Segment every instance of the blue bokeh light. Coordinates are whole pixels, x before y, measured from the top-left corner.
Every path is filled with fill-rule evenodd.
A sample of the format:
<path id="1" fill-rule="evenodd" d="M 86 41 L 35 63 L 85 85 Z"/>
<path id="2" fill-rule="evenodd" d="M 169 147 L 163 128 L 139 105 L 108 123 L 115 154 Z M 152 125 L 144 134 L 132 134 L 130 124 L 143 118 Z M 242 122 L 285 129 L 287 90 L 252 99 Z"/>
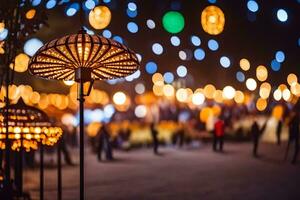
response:
<path id="1" fill-rule="evenodd" d="M 146 22 L 148 28 L 150 29 L 154 29 L 156 25 L 155 26 L 155 22 L 151 19 L 148 19 Z"/>
<path id="2" fill-rule="evenodd" d="M 38 6 L 41 2 L 41 0 L 33 0 L 32 2 L 32 6 Z"/>
<path id="3" fill-rule="evenodd" d="M 220 59 L 220 63 L 222 66 L 222 67 L 226 68 L 230 67 L 231 63 L 229 58 L 225 56 L 222 56 Z"/>
<path id="4" fill-rule="evenodd" d="M 163 49 L 162 45 L 158 43 L 154 43 L 152 46 L 152 50 L 154 54 L 159 55 L 161 55 L 163 53 Z"/>
<path id="5" fill-rule="evenodd" d="M 57 2 L 55 1 L 57 0 L 49 0 L 46 4 L 46 8 L 49 9 L 51 9 L 55 7 Z"/>
<path id="6" fill-rule="evenodd" d="M 113 39 L 122 44 L 123 44 L 124 41 L 123 41 L 122 37 L 118 36 L 114 36 Z"/>
<path id="7" fill-rule="evenodd" d="M 179 37 L 175 36 L 172 36 L 170 40 L 172 45 L 175 46 L 179 46 L 181 42 Z"/>
<path id="8" fill-rule="evenodd" d="M 282 22 L 286 22 L 288 20 L 288 16 L 287 12 L 283 9 L 279 9 L 277 12 L 277 16 L 278 20 Z"/>
<path id="9" fill-rule="evenodd" d="M 69 16 L 74 16 L 79 9 L 80 9 L 80 5 L 77 3 L 73 3 L 67 8 L 66 13 L 66 15 Z"/>
<path id="10" fill-rule="evenodd" d="M 208 0 L 209 3 L 213 3 L 212 4 L 217 2 L 217 0 Z"/>
<path id="11" fill-rule="evenodd" d="M 219 49 L 219 45 L 217 41 L 213 39 L 210 39 L 208 42 L 208 48 L 213 51 L 217 51 Z"/>
<path id="12" fill-rule="evenodd" d="M 133 33 L 137 33 L 139 28 L 138 29 L 138 25 L 137 24 L 133 22 L 129 22 L 127 25 L 127 28 L 129 32 Z"/>
<path id="13" fill-rule="evenodd" d="M 89 9 L 89 10 L 93 9 L 96 5 L 94 1 L 92 0 L 87 0 L 85 3 L 85 7 Z"/>
<path id="14" fill-rule="evenodd" d="M 245 80 L 245 76 L 243 72 L 239 71 L 236 73 L 236 79 L 240 82 L 244 82 Z"/>
<path id="15" fill-rule="evenodd" d="M 276 61 L 280 63 L 284 62 L 285 59 L 285 55 L 283 51 L 277 51 L 275 55 L 275 57 Z"/>
<path id="16" fill-rule="evenodd" d="M 201 44 L 201 39 L 197 36 L 193 35 L 195 36 L 191 36 L 191 41 L 194 46 L 200 46 Z"/>
<path id="17" fill-rule="evenodd" d="M 252 0 L 249 0 L 247 3 L 247 7 L 249 11 L 253 12 L 257 12 L 259 8 L 259 7 L 256 1 Z"/>
<path id="18" fill-rule="evenodd" d="M 203 49 L 199 48 L 194 51 L 194 56 L 196 60 L 203 60 L 205 57 L 205 53 Z"/>
<path id="19" fill-rule="evenodd" d="M 184 77 L 187 75 L 187 68 L 185 66 L 181 65 L 179 66 L 178 67 L 176 71 L 178 76 L 183 78 Z"/>
<path id="20" fill-rule="evenodd" d="M 43 46 L 43 42 L 40 40 L 36 38 L 32 38 L 28 40 L 27 40 L 24 45 L 24 49 L 23 47 L 25 53 L 30 56 L 33 56 L 38 50 L 40 48 Z"/>
<path id="21" fill-rule="evenodd" d="M 173 73 L 169 72 L 166 72 L 163 77 L 164 77 L 164 81 L 167 83 L 172 83 L 174 81 L 174 77 Z"/>
<path id="22" fill-rule="evenodd" d="M 281 67 L 281 64 L 274 59 L 273 61 L 272 59 L 271 66 L 272 70 L 275 71 L 279 71 Z"/>
<path id="23" fill-rule="evenodd" d="M 133 18 L 135 18 L 136 17 L 138 13 L 137 10 L 133 11 L 132 11 L 128 9 L 127 8 L 126 12 L 128 16 L 128 17 Z"/>
<path id="24" fill-rule="evenodd" d="M 4 28 L 0 33 L 0 41 L 5 40 L 7 38 L 8 34 L 8 29 Z"/>
<path id="25" fill-rule="evenodd" d="M 136 11 L 137 7 L 137 6 L 134 2 L 130 2 L 129 4 L 128 2 L 128 9 L 131 11 Z"/>
<path id="26" fill-rule="evenodd" d="M 110 0 L 103 0 L 104 3 L 110 3 L 112 1 Z"/>
<path id="27" fill-rule="evenodd" d="M 107 30 L 103 30 L 102 35 L 106 38 L 111 38 L 112 36 L 112 35 L 111 31 L 110 31 L 106 29 Z"/>
<path id="28" fill-rule="evenodd" d="M 146 66 L 146 72 L 149 74 L 153 74 L 157 71 L 157 67 L 158 68 L 156 63 L 152 61 L 151 61 L 147 63 Z"/>

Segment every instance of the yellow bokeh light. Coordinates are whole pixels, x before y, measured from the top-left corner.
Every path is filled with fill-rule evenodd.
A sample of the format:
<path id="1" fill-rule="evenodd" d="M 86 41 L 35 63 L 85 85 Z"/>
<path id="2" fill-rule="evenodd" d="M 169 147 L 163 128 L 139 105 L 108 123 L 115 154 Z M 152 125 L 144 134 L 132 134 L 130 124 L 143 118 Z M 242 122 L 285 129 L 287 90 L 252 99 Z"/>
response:
<path id="1" fill-rule="evenodd" d="M 257 88 L 257 82 L 252 78 L 250 78 L 246 80 L 246 86 L 248 90 L 253 91 Z"/>
<path id="2" fill-rule="evenodd" d="M 126 97 L 125 93 L 124 93 L 120 91 L 118 92 L 116 92 L 113 96 L 113 100 L 115 104 L 119 105 L 123 105 L 126 101 Z"/>
<path id="3" fill-rule="evenodd" d="M 186 102 L 188 99 L 188 93 L 186 89 L 182 88 L 181 87 L 178 91 L 177 89 L 176 96 L 177 100 L 180 102 Z"/>
<path id="4" fill-rule="evenodd" d="M 247 59 L 243 58 L 244 59 L 241 59 L 239 63 L 242 70 L 247 71 L 250 69 L 250 63 Z"/>
<path id="5" fill-rule="evenodd" d="M 214 94 L 216 90 L 215 86 L 211 84 L 209 84 L 205 86 L 204 89 L 204 93 L 205 97 L 209 99 L 213 99 L 214 95 Z"/>
<path id="6" fill-rule="evenodd" d="M 265 81 L 268 77 L 268 71 L 266 67 L 262 65 L 261 65 L 257 67 L 256 72 L 256 76 L 259 81 Z"/>
<path id="7" fill-rule="evenodd" d="M 267 101 L 265 99 L 259 98 L 256 103 L 256 107 L 258 111 L 264 111 L 266 109 L 267 105 Z"/>
<path id="8" fill-rule="evenodd" d="M 219 7 L 215 6 L 208 6 L 202 11 L 201 18 L 201 22 L 203 30 L 209 34 L 213 35 L 217 35 L 223 32 L 225 24 L 225 17 L 223 12 Z"/>
<path id="9" fill-rule="evenodd" d="M 193 104 L 199 106 L 197 105 L 202 105 L 204 103 L 205 99 L 205 97 L 202 93 L 198 92 L 196 94 L 195 92 L 192 96 L 192 102 Z"/>
<path id="10" fill-rule="evenodd" d="M 223 89 L 223 98 L 226 99 L 230 100 L 234 98 L 235 96 L 236 91 L 235 90 L 232 86 L 225 86 Z"/>
<path id="11" fill-rule="evenodd" d="M 153 93 L 157 96 L 163 96 L 164 92 L 163 94 L 163 85 L 153 85 Z"/>
<path id="12" fill-rule="evenodd" d="M 245 97 L 242 91 L 236 91 L 234 98 L 234 101 L 239 104 L 242 104 L 244 102 L 245 98 Z"/>
<path id="13" fill-rule="evenodd" d="M 283 109 L 282 105 L 277 105 L 273 108 L 272 112 L 272 116 L 278 120 L 280 120 L 282 118 L 284 109 Z"/>
<path id="14" fill-rule="evenodd" d="M 273 94 L 273 98 L 277 101 L 279 101 L 282 97 L 282 93 L 280 89 L 276 89 Z"/>
<path id="15" fill-rule="evenodd" d="M 282 92 L 282 97 L 285 101 L 289 101 L 291 97 L 291 93 L 289 89 L 284 89 Z"/>
<path id="16" fill-rule="evenodd" d="M 14 69 L 14 71 L 19 72 L 24 72 L 28 69 L 29 59 L 30 59 L 26 54 L 22 53 L 18 54 L 15 58 L 15 62 L 14 66 L 12 63 L 10 66 L 11 69 Z"/>
<path id="17" fill-rule="evenodd" d="M 216 90 L 214 93 L 214 100 L 218 103 L 222 103 L 223 101 L 223 92 L 220 90 Z"/>
<path id="18" fill-rule="evenodd" d="M 111 12 L 109 8 L 105 6 L 97 6 L 92 10 L 90 11 L 89 16 L 89 22 L 92 27 L 96 29 L 103 29 L 107 27 L 110 23 L 111 19 Z"/>
<path id="19" fill-rule="evenodd" d="M 30 10 L 26 12 L 26 18 L 29 19 L 35 18 L 34 17 L 36 13 L 36 10 L 34 9 L 30 9 Z"/>
<path id="20" fill-rule="evenodd" d="M 163 92 L 166 97 L 173 97 L 175 92 L 175 90 L 173 86 L 169 84 L 165 85 L 163 87 Z"/>
<path id="21" fill-rule="evenodd" d="M 209 118 L 213 116 L 214 114 L 213 109 L 212 109 L 209 107 L 204 107 L 200 112 L 200 120 L 203 122 L 207 122 Z"/>
<path id="22" fill-rule="evenodd" d="M 288 75 L 287 80 L 288 84 L 291 86 L 296 85 L 298 81 L 297 75 L 296 75 L 292 73 Z"/>
<path id="23" fill-rule="evenodd" d="M 269 98 L 269 96 L 271 92 L 271 85 L 269 83 L 265 82 L 263 83 L 262 83 L 260 87 L 259 94 L 261 98 L 265 99 Z"/>

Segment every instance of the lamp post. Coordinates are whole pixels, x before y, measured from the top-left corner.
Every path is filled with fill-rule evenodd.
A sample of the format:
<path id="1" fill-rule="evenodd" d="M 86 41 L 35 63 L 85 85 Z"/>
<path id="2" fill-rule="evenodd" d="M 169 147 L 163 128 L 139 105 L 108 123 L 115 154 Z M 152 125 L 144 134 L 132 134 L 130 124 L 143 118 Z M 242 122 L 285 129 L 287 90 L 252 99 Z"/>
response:
<path id="1" fill-rule="evenodd" d="M 47 43 L 37 51 L 35 55 L 29 60 L 29 70 L 31 74 L 47 79 L 64 80 L 72 80 L 78 82 L 78 95 L 80 118 L 80 184 L 80 200 L 84 200 L 84 97 L 88 95 L 92 85 L 95 80 L 105 80 L 125 77 L 135 72 L 139 67 L 139 62 L 135 53 L 124 45 L 113 40 L 97 35 L 89 35 L 82 29 L 76 34 L 67 35 L 61 38 L 53 40 Z M 84 90 L 84 83 L 90 82 L 89 92 L 85 93 Z"/>

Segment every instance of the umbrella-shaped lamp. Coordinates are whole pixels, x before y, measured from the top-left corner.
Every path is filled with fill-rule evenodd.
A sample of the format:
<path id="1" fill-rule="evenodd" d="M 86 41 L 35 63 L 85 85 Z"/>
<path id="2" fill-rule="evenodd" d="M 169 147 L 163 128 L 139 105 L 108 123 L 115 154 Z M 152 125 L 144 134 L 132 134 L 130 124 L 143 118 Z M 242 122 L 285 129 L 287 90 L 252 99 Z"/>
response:
<path id="1" fill-rule="evenodd" d="M 98 35 L 89 35 L 84 30 L 80 30 L 77 34 L 68 35 L 58 39 L 53 40 L 47 43 L 37 51 L 35 55 L 31 59 L 29 63 L 29 69 L 31 74 L 47 79 L 66 80 L 72 80 L 78 82 L 78 93 L 80 120 L 80 199 L 84 200 L 84 97 L 89 94 L 84 92 L 83 83 L 88 82 L 92 84 L 94 80 L 105 80 L 125 77 L 135 72 L 139 67 L 139 62 L 135 53 L 124 45 L 113 40 L 102 37 Z"/>

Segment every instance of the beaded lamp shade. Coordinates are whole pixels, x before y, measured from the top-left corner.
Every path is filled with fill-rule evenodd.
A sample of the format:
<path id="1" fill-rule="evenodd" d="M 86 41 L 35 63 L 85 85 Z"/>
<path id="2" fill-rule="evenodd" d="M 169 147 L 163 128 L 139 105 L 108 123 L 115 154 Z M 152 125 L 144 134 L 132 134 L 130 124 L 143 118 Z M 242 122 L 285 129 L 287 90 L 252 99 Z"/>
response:
<path id="1" fill-rule="evenodd" d="M 125 46 L 115 41 L 96 35 L 90 35 L 85 33 L 85 31 L 80 31 L 79 33 L 65 36 L 59 39 L 52 40 L 39 49 L 35 55 L 30 59 L 29 66 L 30 73 L 47 79 L 68 80 L 76 80 L 76 76 L 78 69 L 82 70 L 89 77 L 83 78 L 84 81 L 97 80 L 105 80 L 125 77 L 135 72 L 139 67 L 139 62 L 134 52 Z"/>
<path id="2" fill-rule="evenodd" d="M 8 130 L 9 138 L 12 142 L 11 147 L 14 150 L 19 150 L 21 146 L 21 143 L 23 143 L 23 148 L 27 151 L 34 149 L 36 150 L 40 141 L 43 144 L 51 146 L 55 144 L 62 135 L 62 129 L 58 127 L 53 127 L 50 122 L 48 116 L 42 111 L 34 107 L 25 104 L 21 98 L 17 104 L 12 104 L 7 107 L 1 108 L 0 111 L 0 149 L 5 149 L 6 128 L 5 127 L 4 114 L 8 109 Z M 22 137 L 23 141 L 20 141 Z"/>

